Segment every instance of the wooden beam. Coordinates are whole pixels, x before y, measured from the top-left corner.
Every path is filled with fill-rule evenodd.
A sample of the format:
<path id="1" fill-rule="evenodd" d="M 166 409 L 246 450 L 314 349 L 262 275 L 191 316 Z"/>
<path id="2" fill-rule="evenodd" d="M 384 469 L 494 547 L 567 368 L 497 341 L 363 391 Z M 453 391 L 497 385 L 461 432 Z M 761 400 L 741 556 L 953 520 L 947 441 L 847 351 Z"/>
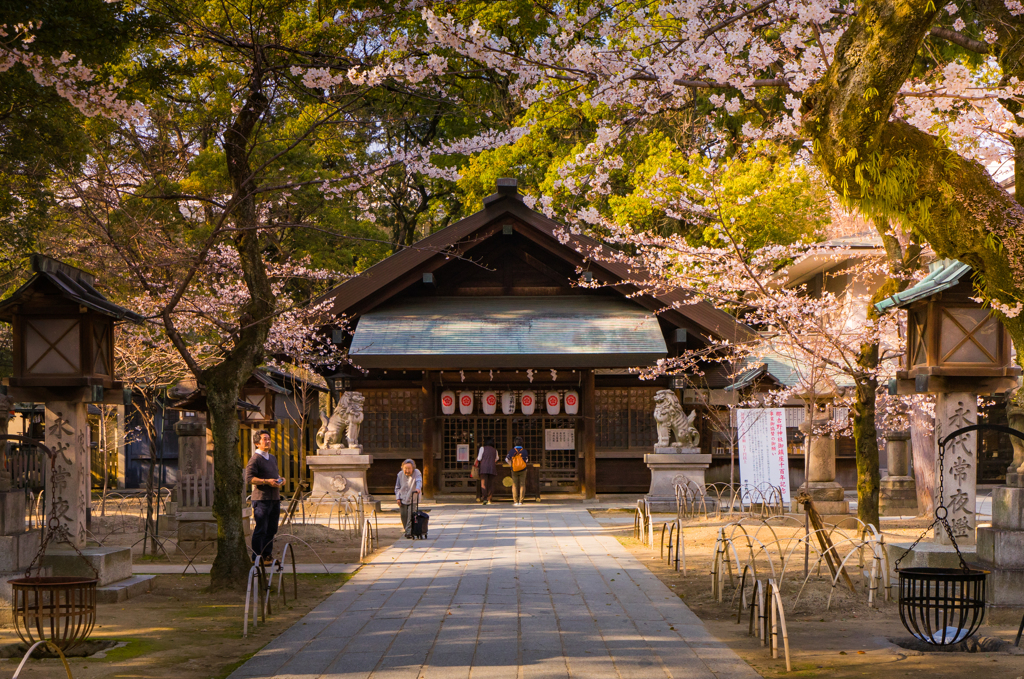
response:
<path id="1" fill-rule="evenodd" d="M 596 484 L 596 455 L 595 451 L 596 437 L 596 427 L 595 378 L 593 370 L 585 370 L 583 376 L 583 412 L 584 416 L 583 437 L 584 466 L 583 485 L 585 498 L 594 499 L 597 493 Z"/>
<path id="2" fill-rule="evenodd" d="M 424 371 L 421 385 L 422 397 L 421 405 L 423 448 L 422 474 L 423 478 L 423 493 L 425 498 L 432 499 L 437 485 L 437 475 L 435 470 L 434 449 L 435 429 L 432 415 L 434 406 L 434 392 L 433 373 L 429 371 Z"/>

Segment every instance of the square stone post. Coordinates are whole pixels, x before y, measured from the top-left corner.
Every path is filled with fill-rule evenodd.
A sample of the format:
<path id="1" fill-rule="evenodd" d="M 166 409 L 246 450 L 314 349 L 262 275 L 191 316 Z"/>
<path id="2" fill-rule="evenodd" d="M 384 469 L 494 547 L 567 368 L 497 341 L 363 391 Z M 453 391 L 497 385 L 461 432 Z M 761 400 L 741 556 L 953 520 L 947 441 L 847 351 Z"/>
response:
<path id="1" fill-rule="evenodd" d="M 805 483 L 800 486 L 799 490 L 806 492 L 813 501 L 815 510 L 821 515 L 839 515 L 849 513 L 849 502 L 845 500 L 845 489 L 836 482 L 835 440 L 831 437 L 814 434 L 812 428 L 824 426 L 825 421 L 818 419 L 813 422 L 806 421 L 800 424 L 800 431 L 810 437 L 808 468 L 808 475 Z"/>
<path id="2" fill-rule="evenodd" d="M 55 515 L 60 525 L 65 527 L 74 546 L 80 549 L 86 547 L 86 514 L 90 498 L 90 448 L 87 404 L 83 402 L 48 402 L 45 406 L 45 444 L 56 456 L 54 471 L 46 470 L 45 505 L 45 514 L 48 520 Z M 45 459 L 44 464 L 49 468 L 51 460 Z"/>
<path id="3" fill-rule="evenodd" d="M 956 392 L 937 395 L 935 409 L 936 480 L 935 507 L 939 505 L 939 480 L 943 488 L 942 502 L 948 510 L 948 520 L 959 545 L 974 545 L 976 541 L 977 432 L 970 432 L 948 442 L 945 448 L 944 460 L 939 464 L 939 441 L 953 431 L 977 423 L 977 397 L 975 393 Z M 951 544 L 949 537 L 941 526 L 936 528 L 934 541 L 939 544 Z"/>
<path id="4" fill-rule="evenodd" d="M 881 479 L 880 488 L 879 513 L 884 516 L 917 515 L 917 494 L 914 478 L 909 475 L 909 466 L 908 441 L 910 437 L 909 431 L 894 431 L 886 433 L 887 476 Z"/>

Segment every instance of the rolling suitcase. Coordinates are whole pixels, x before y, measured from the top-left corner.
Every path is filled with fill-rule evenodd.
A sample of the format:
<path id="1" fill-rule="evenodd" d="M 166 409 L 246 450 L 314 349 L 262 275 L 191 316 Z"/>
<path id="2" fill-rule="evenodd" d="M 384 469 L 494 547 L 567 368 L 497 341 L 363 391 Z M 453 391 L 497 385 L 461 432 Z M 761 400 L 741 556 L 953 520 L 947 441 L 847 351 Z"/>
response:
<path id="1" fill-rule="evenodd" d="M 411 533 L 413 539 L 423 539 L 427 538 L 429 518 L 428 514 L 419 510 L 418 495 L 412 509 L 412 514 Z"/>

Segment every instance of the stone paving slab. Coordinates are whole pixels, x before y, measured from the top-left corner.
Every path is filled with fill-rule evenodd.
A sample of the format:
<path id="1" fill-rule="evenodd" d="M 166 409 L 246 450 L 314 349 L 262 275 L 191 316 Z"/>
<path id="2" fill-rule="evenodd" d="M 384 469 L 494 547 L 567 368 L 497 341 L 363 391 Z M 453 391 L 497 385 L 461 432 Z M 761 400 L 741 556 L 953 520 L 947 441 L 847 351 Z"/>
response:
<path id="1" fill-rule="evenodd" d="M 500 506 L 439 508 L 433 509 L 429 540 L 400 540 L 358 571 L 344 586 L 230 675 L 230 679 L 282 678 L 333 679 L 756 679 L 756 672 L 710 633 L 690 609 L 613 537 L 606 535 L 584 507 L 539 505 L 519 508 Z"/>

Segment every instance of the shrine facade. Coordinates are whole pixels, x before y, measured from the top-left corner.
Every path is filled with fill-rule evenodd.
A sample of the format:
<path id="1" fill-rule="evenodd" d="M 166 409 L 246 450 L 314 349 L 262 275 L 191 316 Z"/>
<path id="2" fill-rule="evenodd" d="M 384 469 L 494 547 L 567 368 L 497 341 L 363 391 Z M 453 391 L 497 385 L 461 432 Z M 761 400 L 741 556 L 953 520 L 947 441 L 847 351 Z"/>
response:
<path id="1" fill-rule="evenodd" d="M 498 179 L 497 192 L 484 200 L 484 209 L 400 251 L 332 290 L 327 297 L 333 304 L 335 342 L 344 346 L 353 364 L 327 379 L 336 400 L 340 391 L 357 391 L 364 396 L 360 444 L 373 461 L 366 475 L 370 493 L 389 493 L 402 460 L 412 458 L 423 471 L 428 493 L 476 493 L 470 470 L 478 448 L 490 437 L 504 454 L 520 436 L 531 453 L 530 494 L 562 493 L 647 492 L 651 476 L 642 456 L 651 452 L 658 436 L 652 415 L 656 391 L 685 386 L 677 377 L 641 380 L 637 369 L 717 339 L 742 340 L 749 330 L 727 314 L 678 290 L 659 295 L 645 294 L 630 282 L 639 275 L 609 257 L 613 252 L 593 239 L 568 233 L 568 229 L 524 204 L 513 179 Z"/>

